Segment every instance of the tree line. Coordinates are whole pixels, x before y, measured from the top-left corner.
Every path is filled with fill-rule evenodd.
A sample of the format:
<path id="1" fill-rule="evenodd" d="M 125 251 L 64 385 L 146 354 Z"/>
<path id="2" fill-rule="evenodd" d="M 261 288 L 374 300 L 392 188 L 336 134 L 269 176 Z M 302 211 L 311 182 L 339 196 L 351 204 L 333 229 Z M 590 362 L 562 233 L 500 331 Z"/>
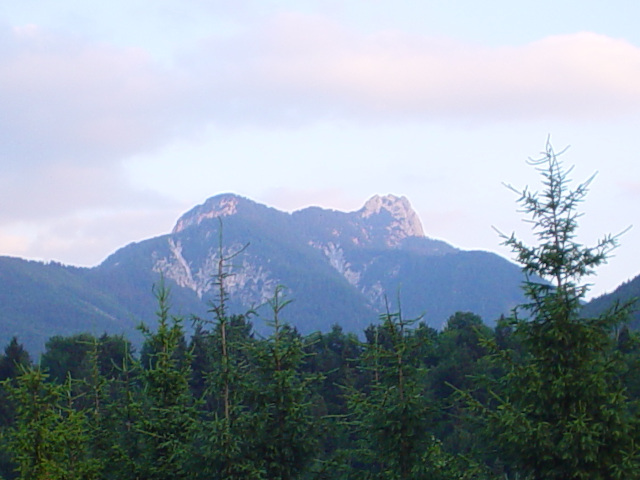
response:
<path id="1" fill-rule="evenodd" d="M 542 191 L 516 190 L 520 205 L 532 223 L 537 245 L 529 246 L 513 235 L 503 235 L 504 243 L 512 248 L 526 275 L 524 287 L 528 302 L 490 328 L 473 312 L 455 312 L 440 332 L 397 311 L 388 310 L 359 337 L 335 325 L 331 331 L 304 336 L 279 319 L 288 302 L 284 288 L 277 288 L 271 301 L 270 335 L 263 338 L 252 333 L 252 312 L 229 313 L 225 263 L 232 259 L 220 255 L 216 283 L 219 294 L 207 318 L 194 318 L 193 335 L 187 336 L 184 319 L 171 315 L 169 290 L 160 282 L 155 291 L 158 306 L 156 328 L 141 327 L 145 341 L 139 353 L 124 336 L 80 334 L 68 337 L 51 337 L 37 366 L 14 337 L 0 358 L 0 475 L 5 479 L 132 479 L 274 479 L 626 479 L 639 477 L 638 420 L 640 345 L 637 334 L 625 326 L 632 304 L 616 305 L 598 318 L 582 318 L 580 304 L 588 289 L 583 282 L 617 245 L 617 236 L 605 236 L 592 248 L 577 242 L 578 207 L 588 191 L 589 181 L 571 189 L 569 174 L 549 144 L 542 158 L 531 163 L 541 171 Z"/>

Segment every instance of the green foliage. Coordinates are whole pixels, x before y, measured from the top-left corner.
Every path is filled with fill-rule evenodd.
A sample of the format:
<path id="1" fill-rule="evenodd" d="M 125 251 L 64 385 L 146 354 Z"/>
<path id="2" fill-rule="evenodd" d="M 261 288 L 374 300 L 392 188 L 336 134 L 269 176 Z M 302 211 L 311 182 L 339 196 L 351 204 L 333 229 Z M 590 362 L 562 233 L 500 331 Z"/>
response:
<path id="1" fill-rule="evenodd" d="M 59 383 L 64 383 L 69 375 L 75 379 L 85 378 L 89 375 L 90 363 L 90 353 L 95 340 L 93 335 L 83 333 L 67 337 L 61 336 L 53 336 L 47 341 L 45 346 L 46 350 L 41 357 L 40 364 L 43 370 L 46 371 L 51 379 Z"/>
<path id="2" fill-rule="evenodd" d="M 264 342 L 256 344 L 254 353 L 257 370 L 257 384 L 255 404 L 257 418 L 256 435 L 259 440 L 257 444 L 257 455 L 263 463 L 266 478 L 277 480 L 294 480 L 310 469 L 315 455 L 319 450 L 319 444 L 315 434 L 318 424 L 311 411 L 312 404 L 310 396 L 312 385 L 319 380 L 317 376 L 301 373 L 300 369 L 305 355 L 303 338 L 287 324 L 281 324 L 280 313 L 290 302 L 284 298 L 283 287 L 277 287 L 270 304 L 273 312 L 272 333 Z"/>
<path id="3" fill-rule="evenodd" d="M 345 386 L 354 387 L 359 383 L 360 376 L 358 370 L 359 358 L 362 352 L 362 346 L 356 335 L 351 333 L 345 333 L 342 328 L 337 324 L 332 327 L 330 332 L 324 334 L 319 332 L 311 335 L 305 347 L 305 356 L 303 364 L 303 371 L 321 376 L 321 384 L 319 388 L 322 395 L 323 411 L 327 414 L 333 416 L 347 414 L 346 399 L 344 395 Z"/>
<path id="4" fill-rule="evenodd" d="M 0 381 L 17 377 L 23 372 L 25 368 L 31 365 L 31 359 L 29 354 L 21 343 L 19 343 L 17 337 L 13 337 L 9 343 L 5 348 L 4 355 L 0 357 Z"/>
<path id="5" fill-rule="evenodd" d="M 352 389 L 348 400 L 360 445 L 357 462 L 361 465 L 361 474 L 367 478 L 392 479 L 423 479 L 442 478 L 449 463 L 438 442 L 431 433 L 432 407 L 423 397 L 426 369 L 421 364 L 421 357 L 417 353 L 423 349 L 422 340 L 407 327 L 413 322 L 405 320 L 399 312 L 383 314 L 381 326 L 367 330 L 368 339 L 361 361 L 371 379 L 367 389 L 361 390 Z"/>
<path id="6" fill-rule="evenodd" d="M 90 430 L 85 412 L 74 410 L 70 378 L 64 385 L 54 384 L 46 381 L 47 375 L 38 368 L 29 368 L 17 378 L 15 384 L 8 381 L 2 383 L 17 406 L 15 424 L 7 431 L 8 449 L 16 465 L 19 480 L 87 480 L 100 478 L 102 466 L 98 460 L 90 456 Z"/>
<path id="7" fill-rule="evenodd" d="M 108 379 L 114 379 L 120 375 L 123 363 L 126 359 L 130 359 L 133 353 L 133 348 L 131 342 L 122 335 L 109 335 L 105 333 L 98 338 L 97 345 L 97 363 L 100 375 Z"/>
<path id="8" fill-rule="evenodd" d="M 4 350 L 4 355 L 0 356 L 0 381 L 15 384 L 15 379 L 31 366 L 31 360 L 29 354 L 18 340 L 14 336 Z M 11 399 L 7 388 L 0 388 L 0 428 L 6 428 L 14 424 L 16 415 L 16 408 L 15 399 Z M 0 478 L 10 479 L 14 478 L 13 474 L 15 469 L 15 465 L 12 461 L 5 444 L 5 438 L 0 437 Z"/>
<path id="9" fill-rule="evenodd" d="M 435 352 L 439 360 L 437 364 L 430 373 L 432 385 L 438 397 L 445 397 L 452 392 L 450 384 L 457 388 L 466 390 L 473 389 L 475 384 L 474 378 L 486 369 L 482 362 L 487 352 L 483 342 L 492 335 L 491 329 L 484 325 L 480 317 L 470 312 L 458 312 L 449 318 L 445 327 L 438 337 L 437 348 Z"/>
<path id="10" fill-rule="evenodd" d="M 513 249 L 528 278 L 524 288 L 529 302 L 513 318 L 513 334 L 521 346 L 522 352 L 497 352 L 494 360 L 508 367 L 499 384 L 500 396 L 496 395 L 497 408 L 484 408 L 490 422 L 490 433 L 497 441 L 500 454 L 512 471 L 534 479 L 584 479 L 637 478 L 639 463 L 635 444 L 638 438 L 638 423 L 630 400 L 620 379 L 625 368 L 616 349 L 614 328 L 627 318 L 628 306 L 616 308 L 597 318 L 580 318 L 580 303 L 588 288 L 580 280 L 604 262 L 617 243 L 617 237 L 606 236 L 593 247 L 585 247 L 577 242 L 577 207 L 586 195 L 589 181 L 570 191 L 568 173 L 548 144 L 544 157 L 531 163 L 541 171 L 544 189 L 541 193 L 521 191 L 519 201 L 531 221 L 538 245 L 530 247 L 513 235 L 505 238 L 505 244 Z"/>
<path id="11" fill-rule="evenodd" d="M 204 411 L 204 421 L 197 433 L 197 466 L 199 474 L 206 478 L 228 479 L 249 478 L 259 479 L 263 477 L 264 472 L 255 453 L 257 415 L 253 403 L 256 387 L 256 380 L 250 357 L 253 340 L 250 334 L 250 327 L 244 315 L 217 317 L 213 323 L 213 331 L 199 330 L 198 350 L 194 352 L 200 371 L 204 388 L 200 397 Z"/>
<path id="12" fill-rule="evenodd" d="M 141 477 L 149 480 L 190 479 L 187 467 L 192 455 L 190 446 L 194 428 L 195 413 L 189 389 L 189 382 L 191 375 L 189 352 L 183 353 L 181 349 L 185 343 L 181 318 L 170 316 L 169 291 L 162 281 L 155 292 L 158 303 L 157 319 L 158 323 L 156 331 L 152 332 L 147 327 L 141 327 L 147 343 L 153 347 L 153 351 L 148 354 L 148 363 L 141 373 L 144 391 L 142 415 L 134 420 L 134 430 L 142 436 L 143 449 L 141 461 L 138 465 Z"/>
<path id="13" fill-rule="evenodd" d="M 493 337 L 493 333 L 482 321 L 480 317 L 470 312 L 457 312 L 448 319 L 445 329 L 440 333 L 435 341 L 434 354 L 436 358 L 427 378 L 429 396 L 437 407 L 436 412 L 436 419 L 433 431 L 448 451 L 453 451 L 460 455 L 471 455 L 482 458 L 482 452 L 478 452 L 480 429 L 459 400 L 458 391 L 474 392 L 475 397 L 484 400 L 488 397 L 485 387 L 486 376 L 492 377 L 494 374 L 489 363 L 489 353 L 484 343 Z M 490 463 L 491 457 L 485 459 Z"/>
<path id="14" fill-rule="evenodd" d="M 95 444 L 98 455 L 105 459 L 105 463 L 110 466 L 105 472 L 105 479 L 112 480 L 137 480 L 145 467 L 144 459 L 148 455 L 144 452 L 148 445 L 146 441 L 146 433 L 140 429 L 141 419 L 150 412 L 145 408 L 148 404 L 143 388 L 142 369 L 139 363 L 127 352 L 117 369 L 118 374 L 110 378 L 106 386 L 107 396 L 100 421 L 99 428 L 95 429 L 97 436 Z"/>
<path id="15" fill-rule="evenodd" d="M 27 368 L 31 366 L 31 360 L 29 354 L 14 336 L 7 346 L 4 351 L 4 355 L 0 356 L 0 381 L 10 381 L 20 376 Z M 0 389 L 0 427 L 10 425 L 15 415 L 15 405 L 9 400 L 6 389 Z"/>

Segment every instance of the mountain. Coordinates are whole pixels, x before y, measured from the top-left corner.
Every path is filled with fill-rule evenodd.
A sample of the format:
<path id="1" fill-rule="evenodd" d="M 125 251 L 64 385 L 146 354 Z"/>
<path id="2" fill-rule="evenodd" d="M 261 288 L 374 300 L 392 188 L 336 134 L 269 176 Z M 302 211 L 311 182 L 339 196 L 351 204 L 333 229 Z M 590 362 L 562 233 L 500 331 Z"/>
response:
<path id="1" fill-rule="evenodd" d="M 406 198 L 389 195 L 372 197 L 359 211 L 343 212 L 312 207 L 291 213 L 282 212 L 236 195 L 224 194 L 213 197 L 181 216 L 170 233 L 124 246 L 95 268 L 68 267 L 55 263 L 45 264 L 12 258 L 0 258 L 0 311 L 1 341 L 6 343 L 11 335 L 18 335 L 30 351 L 41 352 L 45 339 L 54 334 L 66 335 L 82 331 L 133 334 L 139 321 L 154 325 L 155 303 L 151 288 L 162 276 L 171 288 L 173 313 L 188 317 L 193 314 L 205 317 L 216 290 L 213 280 L 221 257 L 229 258 L 226 284 L 231 311 L 243 311 L 252 306 L 262 306 L 253 320 L 257 331 L 264 333 L 271 314 L 264 306 L 279 285 L 285 286 L 288 297 L 294 301 L 283 311 L 283 319 L 289 321 L 303 333 L 328 329 L 337 322 L 346 330 L 359 333 L 385 311 L 387 299 L 392 310 L 398 309 L 398 298 L 405 318 L 422 317 L 430 325 L 439 329 L 455 311 L 471 311 L 482 316 L 489 324 L 523 301 L 520 268 L 508 261 L 490 252 L 460 250 L 442 241 L 426 237 L 419 218 Z"/>
<path id="2" fill-rule="evenodd" d="M 8 257 L 0 257 L 0 345 L 5 346 L 12 336 L 17 336 L 32 354 L 42 351 L 45 340 L 53 335 L 69 335 L 80 332 L 89 331 L 99 333 L 104 331 L 119 332 L 130 331 L 133 319 L 127 307 L 119 302 L 112 294 L 93 287 L 88 280 L 89 269 L 71 267 L 56 263 L 43 263 Z"/>
<path id="3" fill-rule="evenodd" d="M 584 306 L 582 312 L 585 317 L 591 317 L 599 315 L 611 308 L 617 303 L 623 304 L 634 299 L 640 299 L 640 275 L 629 281 L 622 284 L 610 293 L 602 295 L 593 299 Z M 629 322 L 630 327 L 636 329 L 640 329 L 640 302 L 637 302 L 634 307 Z"/>

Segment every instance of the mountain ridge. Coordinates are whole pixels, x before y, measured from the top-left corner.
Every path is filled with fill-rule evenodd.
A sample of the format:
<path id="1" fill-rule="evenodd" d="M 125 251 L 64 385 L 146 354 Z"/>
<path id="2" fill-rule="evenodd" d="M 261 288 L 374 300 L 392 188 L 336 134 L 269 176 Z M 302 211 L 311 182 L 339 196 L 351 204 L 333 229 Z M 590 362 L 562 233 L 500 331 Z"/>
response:
<path id="1" fill-rule="evenodd" d="M 443 241 L 427 237 L 419 217 L 405 197 L 392 195 L 373 195 L 360 209 L 350 212 L 310 207 L 287 213 L 234 194 L 226 193 L 211 197 L 180 216 L 169 233 L 126 245 L 111 254 L 98 266 L 84 269 L 59 265 L 57 273 L 45 266 L 14 264 L 14 277 L 7 281 L 22 285 L 23 293 L 17 288 L 5 288 L 16 298 L 5 298 L 7 304 L 0 304 L 0 325 L 16 325 L 16 316 L 33 326 L 28 347 L 40 352 L 47 337 L 54 334 L 69 334 L 85 325 L 90 332 L 122 333 L 140 339 L 134 327 L 142 321 L 154 326 L 156 305 L 151 289 L 162 276 L 171 288 L 174 314 L 186 316 L 207 316 L 210 302 L 215 298 L 214 280 L 221 256 L 233 259 L 226 264 L 230 311 L 239 311 L 265 304 L 279 285 L 284 285 L 293 301 L 283 313 L 283 318 L 305 334 L 315 330 L 327 331 L 337 322 L 347 331 L 360 333 L 384 311 L 389 300 L 393 309 L 400 308 L 395 297 L 401 298 L 403 313 L 409 318 L 424 315 L 424 322 L 441 329 L 448 317 L 458 311 L 471 311 L 481 316 L 490 324 L 523 300 L 520 286 L 522 275 L 519 267 L 494 253 L 459 250 Z M 16 305 L 28 305 L 37 294 L 37 288 L 44 290 L 51 303 L 57 305 L 55 311 L 32 313 L 33 318 L 22 316 Z M 264 334 L 269 317 L 268 309 L 262 307 L 253 321 L 257 332 Z M 38 287 L 29 288 L 30 270 L 37 271 Z M 52 302 L 63 291 L 63 299 Z M 0 262 L 0 277 L 5 262 Z M 46 311 L 46 301 L 39 308 Z"/>

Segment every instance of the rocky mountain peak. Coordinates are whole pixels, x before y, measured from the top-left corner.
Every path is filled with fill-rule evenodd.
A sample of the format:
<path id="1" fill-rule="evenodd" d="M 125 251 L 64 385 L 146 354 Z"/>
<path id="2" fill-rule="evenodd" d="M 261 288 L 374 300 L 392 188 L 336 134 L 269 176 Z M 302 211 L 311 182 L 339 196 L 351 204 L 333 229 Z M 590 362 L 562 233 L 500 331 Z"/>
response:
<path id="1" fill-rule="evenodd" d="M 390 246 L 398 244 L 401 240 L 407 237 L 423 237 L 425 236 L 421 222 L 417 214 L 412 208 L 407 198 L 403 196 L 399 197 L 394 195 L 389 194 L 384 196 L 375 195 L 366 202 L 364 206 L 358 213 L 364 219 L 370 219 L 385 212 L 389 214 L 393 220 L 386 228 L 388 232 L 388 243 Z"/>
<path id="2" fill-rule="evenodd" d="M 237 195 L 231 194 L 222 194 L 210 198 L 202 204 L 195 207 L 180 217 L 173 229 L 172 233 L 178 233 L 192 226 L 198 225 L 207 219 L 229 216 L 237 213 L 238 205 L 240 199 Z"/>

